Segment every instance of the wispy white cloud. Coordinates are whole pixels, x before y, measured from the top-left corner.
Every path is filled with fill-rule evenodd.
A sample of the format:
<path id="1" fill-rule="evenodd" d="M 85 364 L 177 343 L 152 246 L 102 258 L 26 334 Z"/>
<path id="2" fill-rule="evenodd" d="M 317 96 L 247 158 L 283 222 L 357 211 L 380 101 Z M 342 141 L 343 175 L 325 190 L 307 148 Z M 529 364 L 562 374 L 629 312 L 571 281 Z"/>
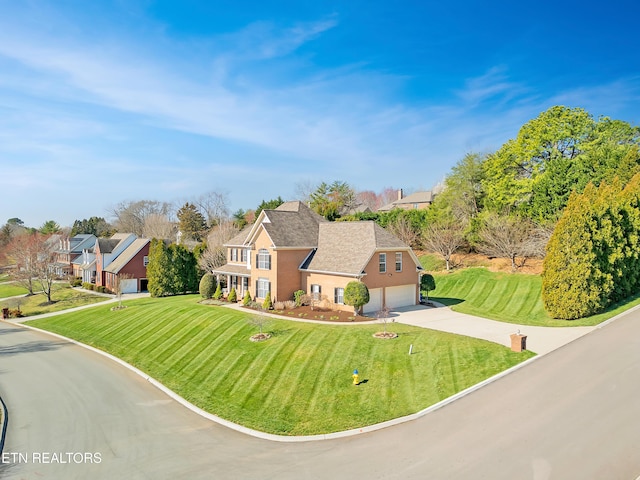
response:
<path id="1" fill-rule="evenodd" d="M 0 162 L 5 170 L 21 179 L 19 185 L 38 184 L 43 189 L 49 180 L 65 182 L 57 170 L 69 164 L 101 166 L 101 178 L 112 187 L 110 195 L 131 198 L 132 192 L 152 198 L 157 194 L 177 197 L 184 193 L 210 190 L 212 184 L 232 187 L 237 207 L 250 208 L 255 199 L 287 195 L 284 187 L 302 178 L 344 179 L 369 190 L 389 185 L 429 187 L 443 176 L 466 151 L 495 149 L 516 133 L 520 125 L 555 103 L 624 109 L 624 101 L 631 97 L 638 101 L 638 77 L 616 80 L 607 85 L 581 87 L 548 97 L 521 80 L 514 80 L 506 65 L 498 65 L 451 87 L 450 97 L 436 103 L 418 100 L 410 102 L 398 92 L 411 79 L 396 74 L 378 71 L 366 63 L 343 65 L 332 69 L 316 68 L 299 50 L 342 26 L 337 17 L 283 26 L 258 21 L 235 33 L 197 40 L 172 39 L 158 26 L 146 26 L 151 38 L 132 43 L 131 37 L 70 30 L 55 36 L 55 28 L 39 31 L 37 25 L 0 19 L 0 67 L 12 65 L 0 79 Z M 19 164 L 7 170 L 3 166 L 33 154 L 40 171 L 23 169 Z M 183 152 L 181 143 L 198 146 L 196 153 Z M 65 26 L 74 23 L 56 16 L 47 18 Z M 261 73 L 269 72 L 270 82 L 262 81 Z"/>

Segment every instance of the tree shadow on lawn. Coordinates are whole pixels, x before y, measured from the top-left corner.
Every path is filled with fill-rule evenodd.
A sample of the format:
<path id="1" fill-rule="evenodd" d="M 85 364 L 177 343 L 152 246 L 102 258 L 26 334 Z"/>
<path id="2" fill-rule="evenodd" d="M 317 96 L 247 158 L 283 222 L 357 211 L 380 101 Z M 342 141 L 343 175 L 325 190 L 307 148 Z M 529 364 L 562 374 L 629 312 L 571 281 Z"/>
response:
<path id="1" fill-rule="evenodd" d="M 429 297 L 429 301 L 440 303 L 446 306 L 450 306 L 459 304 L 465 302 L 465 300 L 463 299 L 447 297 Z"/>

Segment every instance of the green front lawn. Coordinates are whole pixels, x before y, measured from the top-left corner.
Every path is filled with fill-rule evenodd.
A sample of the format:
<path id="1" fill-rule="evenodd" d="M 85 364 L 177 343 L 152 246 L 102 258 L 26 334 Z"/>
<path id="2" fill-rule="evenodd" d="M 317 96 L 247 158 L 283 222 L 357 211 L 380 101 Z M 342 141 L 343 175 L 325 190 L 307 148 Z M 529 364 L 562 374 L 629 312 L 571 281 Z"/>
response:
<path id="1" fill-rule="evenodd" d="M 20 285 L 16 283 L 5 283 L 0 285 L 0 298 L 5 298 L 28 294 L 28 290 Z"/>
<path id="2" fill-rule="evenodd" d="M 272 339 L 259 343 L 250 342 L 248 338 L 258 330 L 248 324 L 249 314 L 223 307 L 198 304 L 196 295 L 159 299 L 148 298 L 126 302 L 127 308 L 113 312 L 108 305 L 29 322 L 33 326 L 56 332 L 109 352 L 146 372 L 194 404 L 225 419 L 259 430 L 283 435 L 302 435 L 326 433 L 366 426 L 416 412 L 533 356 L 531 352 L 515 353 L 502 346 L 477 339 L 397 324 L 390 327 L 400 336 L 392 340 L 377 340 L 371 335 L 382 329 L 382 325 L 321 325 L 274 319 L 265 330 L 273 334 Z M 359 369 L 361 385 L 353 386 L 351 375 L 354 369 Z M 412 343 L 414 354 L 407 355 Z"/>
<path id="3" fill-rule="evenodd" d="M 430 292 L 430 298 L 450 306 L 453 310 L 505 322 L 536 326 L 591 326 L 596 325 L 640 303 L 640 295 L 632 298 L 621 304 L 613 306 L 601 314 L 571 321 L 553 319 L 545 312 L 541 298 L 541 276 L 515 273 L 496 273 L 483 268 L 468 268 L 445 274 L 435 274 L 436 290 Z"/>
<path id="4" fill-rule="evenodd" d="M 65 310 L 71 308 L 106 301 L 105 297 L 99 296 L 71 288 L 67 282 L 54 284 L 52 295 L 52 304 L 47 304 L 47 297 L 43 294 L 39 294 L 7 300 L 0 302 L 0 307 L 7 307 L 13 310 L 19 308 L 24 316 L 29 316 Z"/>

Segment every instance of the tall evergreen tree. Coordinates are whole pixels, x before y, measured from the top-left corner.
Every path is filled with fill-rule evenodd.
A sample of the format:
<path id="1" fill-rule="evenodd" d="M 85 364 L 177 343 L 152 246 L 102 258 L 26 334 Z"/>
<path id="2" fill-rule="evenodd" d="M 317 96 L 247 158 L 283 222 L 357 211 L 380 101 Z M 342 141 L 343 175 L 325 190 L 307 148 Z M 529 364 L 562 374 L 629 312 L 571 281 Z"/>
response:
<path id="1" fill-rule="evenodd" d="M 187 202 L 178 210 L 177 215 L 179 222 L 179 228 L 183 235 L 199 242 L 202 241 L 207 229 L 207 224 L 204 216 L 194 204 Z"/>
<path id="2" fill-rule="evenodd" d="M 168 275 L 171 265 L 171 261 L 167 247 L 163 240 L 156 239 L 152 239 L 150 244 L 149 255 L 149 262 L 147 266 L 148 289 L 151 296 L 156 297 L 166 296 L 172 293 L 171 285 L 172 281 Z"/>

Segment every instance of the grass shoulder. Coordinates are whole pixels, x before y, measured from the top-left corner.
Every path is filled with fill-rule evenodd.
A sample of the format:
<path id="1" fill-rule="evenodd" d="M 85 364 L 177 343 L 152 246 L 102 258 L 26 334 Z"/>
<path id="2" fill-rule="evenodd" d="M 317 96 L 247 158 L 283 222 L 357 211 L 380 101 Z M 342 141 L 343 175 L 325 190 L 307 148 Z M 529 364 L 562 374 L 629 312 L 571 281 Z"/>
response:
<path id="1" fill-rule="evenodd" d="M 435 273 L 436 288 L 429 296 L 434 300 L 448 305 L 455 311 L 506 322 L 535 326 L 557 327 L 594 326 L 640 303 L 639 294 L 611 307 L 597 315 L 574 320 L 560 320 L 552 318 L 545 312 L 541 297 L 542 280 L 539 275 L 515 273 L 492 272 L 485 268 L 468 268 L 446 273 Z"/>
<path id="2" fill-rule="evenodd" d="M 533 356 L 531 352 L 515 353 L 500 345 L 476 339 L 394 323 L 392 329 L 400 335 L 394 340 L 380 340 L 372 337 L 381 325 L 322 325 L 274 319 L 263 329 L 272 336 L 264 342 L 252 342 L 248 339 L 259 331 L 249 323 L 250 314 L 224 307 L 198 304 L 198 296 L 159 298 L 149 298 L 127 301 L 128 308 L 117 312 L 102 306 L 30 322 L 28 324 L 70 337 L 115 355 L 149 374 L 200 408 L 226 419 L 262 431 L 285 435 L 306 435 L 327 433 L 362 427 L 414 413 Z M 354 387 L 350 374 L 358 368 L 362 383 Z M 408 354 L 410 344 L 414 353 Z"/>
<path id="3" fill-rule="evenodd" d="M 99 296 L 77 289 L 71 287 L 66 283 L 57 283 L 53 285 L 52 303 L 48 304 L 45 294 L 38 294 L 5 300 L 0 303 L 0 307 L 7 308 L 12 310 L 17 309 L 21 310 L 23 316 L 30 316 L 60 311 L 80 306 L 97 303 L 105 301 L 104 297 Z"/>
<path id="4" fill-rule="evenodd" d="M 29 292 L 27 289 L 17 283 L 12 282 L 10 283 L 6 283 L 0 284 L 0 298 L 5 298 L 17 296 L 21 295 L 25 295 Z"/>

